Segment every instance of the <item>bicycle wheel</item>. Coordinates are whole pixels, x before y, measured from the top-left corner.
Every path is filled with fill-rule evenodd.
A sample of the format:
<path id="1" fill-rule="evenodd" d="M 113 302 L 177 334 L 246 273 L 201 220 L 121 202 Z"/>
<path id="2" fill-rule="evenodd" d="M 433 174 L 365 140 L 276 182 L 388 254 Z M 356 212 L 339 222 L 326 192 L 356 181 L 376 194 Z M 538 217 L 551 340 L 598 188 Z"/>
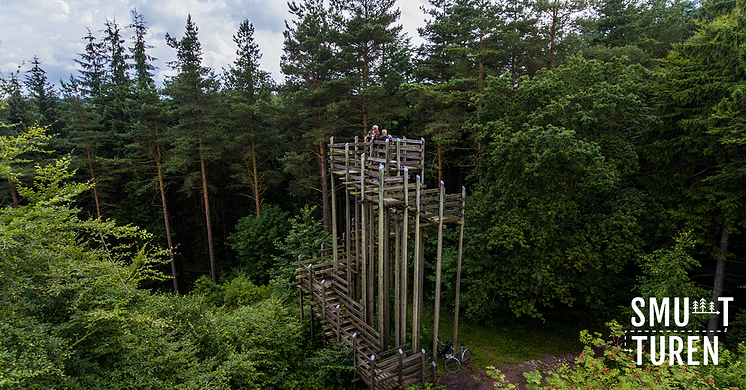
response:
<path id="1" fill-rule="evenodd" d="M 463 364 L 469 364 L 473 359 L 473 354 L 471 350 L 469 349 L 465 349 L 461 354 L 461 359 L 460 359 Z"/>
<path id="2" fill-rule="evenodd" d="M 455 373 L 459 371 L 461 364 L 458 359 L 452 356 L 445 358 L 444 366 L 446 370 L 450 373 Z"/>

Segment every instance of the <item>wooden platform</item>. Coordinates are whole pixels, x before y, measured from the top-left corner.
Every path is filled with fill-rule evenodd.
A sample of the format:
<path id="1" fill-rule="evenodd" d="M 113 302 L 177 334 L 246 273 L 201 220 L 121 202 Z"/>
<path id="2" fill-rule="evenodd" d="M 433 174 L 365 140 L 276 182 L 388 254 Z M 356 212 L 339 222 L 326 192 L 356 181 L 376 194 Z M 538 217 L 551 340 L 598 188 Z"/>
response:
<path id="1" fill-rule="evenodd" d="M 297 262 L 296 279 L 301 295 L 301 305 L 307 304 L 313 316 L 319 317 L 326 340 L 350 351 L 356 370 L 355 380 L 361 381 L 374 390 L 404 388 L 433 379 L 434 372 L 433 357 L 420 348 L 422 333 L 422 308 L 424 297 L 424 245 L 423 228 L 438 228 L 438 242 L 436 267 L 434 333 L 438 334 L 439 322 L 443 228 L 448 222 L 460 225 L 460 234 L 456 283 L 456 306 L 454 328 L 454 343 L 457 339 L 461 260 L 466 193 L 446 195 L 443 182 L 436 189 L 424 189 L 425 141 L 402 139 L 387 141 L 335 143 L 332 137 L 328 146 L 331 187 L 332 219 L 332 246 L 316 259 L 302 259 Z M 338 204 L 344 204 L 344 213 L 338 213 Z M 343 232 L 340 239 L 338 232 L 341 228 Z"/>

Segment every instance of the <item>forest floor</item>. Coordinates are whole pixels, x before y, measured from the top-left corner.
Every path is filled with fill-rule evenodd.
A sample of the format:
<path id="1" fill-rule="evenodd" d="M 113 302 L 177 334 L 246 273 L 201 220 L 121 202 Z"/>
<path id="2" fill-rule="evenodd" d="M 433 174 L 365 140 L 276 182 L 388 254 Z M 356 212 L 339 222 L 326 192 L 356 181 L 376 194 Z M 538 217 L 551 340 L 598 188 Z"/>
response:
<path id="1" fill-rule="evenodd" d="M 565 363 L 572 364 L 580 351 L 576 353 L 564 353 L 556 355 L 548 354 L 516 363 L 497 363 L 493 366 L 498 369 L 505 375 L 505 379 L 510 383 L 518 385 L 518 389 L 523 389 L 526 381 L 522 373 L 539 370 L 544 371 L 556 369 L 560 364 Z M 495 389 L 495 380 L 489 376 L 484 368 L 479 365 L 473 363 L 468 365 L 463 365 L 459 371 L 453 374 L 442 371 L 440 375 L 437 379 L 438 383 L 445 386 L 448 390 L 490 390 Z"/>
<path id="2" fill-rule="evenodd" d="M 443 360 L 438 359 L 439 371 L 436 381 L 450 390 L 478 390 L 495 389 L 494 384 L 496 380 L 488 375 L 486 367 L 491 366 L 499 369 L 510 383 L 518 384 L 518 389 L 523 389 L 526 382 L 523 373 L 539 370 L 544 371 L 556 369 L 560 364 L 567 363 L 572 365 L 584 347 L 578 340 L 578 330 L 589 327 L 577 323 L 569 325 L 522 322 L 515 321 L 511 324 L 504 322 L 499 326 L 486 327 L 462 320 L 459 329 L 459 344 L 464 343 L 465 347 L 473 350 L 475 360 L 467 365 L 463 365 L 457 373 L 451 374 L 442 369 Z M 440 336 L 451 335 L 453 328 L 451 324 L 452 314 L 446 311 L 442 317 Z M 424 315 L 429 320 L 429 312 Z M 427 334 L 426 339 L 433 336 Z M 446 336 L 442 340 L 451 338 Z"/>

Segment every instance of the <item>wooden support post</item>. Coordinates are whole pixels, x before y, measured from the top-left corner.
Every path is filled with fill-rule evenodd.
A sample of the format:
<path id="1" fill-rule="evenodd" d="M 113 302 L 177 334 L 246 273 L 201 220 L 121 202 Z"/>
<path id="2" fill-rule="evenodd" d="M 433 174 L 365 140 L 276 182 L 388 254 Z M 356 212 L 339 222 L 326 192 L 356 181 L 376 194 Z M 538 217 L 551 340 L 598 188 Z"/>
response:
<path id="1" fill-rule="evenodd" d="M 400 303 L 400 336 L 399 345 L 406 344 L 407 314 L 408 292 L 407 293 L 408 283 L 408 233 L 409 211 L 409 192 L 408 187 L 409 173 L 408 168 L 404 167 L 404 195 L 405 207 L 403 213 L 403 217 L 401 257 L 402 258 L 401 263 L 402 268 L 401 273 L 401 281 L 402 279 Z"/>
<path id="2" fill-rule="evenodd" d="M 335 176 L 333 173 L 330 175 L 331 187 L 331 196 L 332 210 L 331 217 L 332 245 L 333 275 L 338 276 L 339 259 L 338 256 L 337 216 L 336 193 Z"/>
<path id="3" fill-rule="evenodd" d="M 390 141 L 387 137 L 384 142 L 385 152 L 384 157 L 385 155 L 385 160 L 384 167 L 387 171 L 390 170 Z"/>
<path id="4" fill-rule="evenodd" d="M 299 299 L 300 315 L 300 319 L 301 325 L 304 321 L 304 311 L 303 298 L 303 294 L 302 289 L 299 289 Z"/>
<path id="5" fill-rule="evenodd" d="M 352 262 L 351 255 L 351 222 L 349 188 L 348 184 L 345 184 L 345 228 L 346 233 L 345 244 L 346 272 L 346 279 L 348 283 L 348 293 L 352 299 L 354 295 L 353 293 L 354 289 L 354 284 L 351 277 Z M 349 143 L 345 143 L 345 183 L 347 183 L 349 182 Z"/>
<path id="6" fill-rule="evenodd" d="M 374 324 L 373 317 L 374 319 L 376 297 L 375 293 L 376 289 L 376 285 L 375 280 L 376 276 L 375 269 L 376 264 L 375 259 L 375 247 L 376 243 L 375 236 L 375 225 L 374 204 L 372 200 L 367 203 L 366 201 L 368 214 L 368 251 L 368 289 L 369 287 L 368 296 L 368 305 L 369 315 L 371 320 L 370 324 L 373 328 Z"/>
<path id="7" fill-rule="evenodd" d="M 357 157 L 361 155 L 357 154 L 361 152 L 357 149 L 357 136 L 355 136 L 355 150 L 353 154 L 355 157 L 355 164 L 353 164 L 353 167 L 358 168 L 360 168 L 359 171 L 362 172 L 362 165 L 359 165 Z"/>
<path id="8" fill-rule="evenodd" d="M 424 379 L 427 366 L 426 365 L 426 353 L 425 349 L 421 349 L 421 361 L 420 380 L 420 384 L 424 384 L 425 380 Z M 417 352 L 412 352 L 415 353 Z"/>
<path id="9" fill-rule="evenodd" d="M 431 364 L 432 364 L 431 379 L 431 383 L 435 383 L 435 377 L 437 364 L 434 360 Z"/>
<path id="10" fill-rule="evenodd" d="M 396 222 L 395 233 L 395 242 L 394 249 L 395 253 L 394 272 L 394 281 L 395 279 L 394 288 L 394 313 L 395 311 L 394 320 L 394 345 L 397 346 L 401 345 L 400 341 L 401 339 L 400 329 L 401 317 L 400 307 L 401 303 L 401 258 L 400 254 L 401 236 L 401 225 Z"/>
<path id="11" fill-rule="evenodd" d="M 422 143 L 421 150 L 421 159 L 420 163 L 421 167 L 421 177 L 425 178 L 424 177 L 425 171 L 425 139 L 421 138 Z"/>
<path id="12" fill-rule="evenodd" d="M 397 137 L 396 144 L 396 155 L 397 153 L 396 162 L 396 166 L 397 176 L 401 176 L 401 166 L 402 168 L 401 161 L 401 140 Z"/>
<path id="13" fill-rule="evenodd" d="M 368 300 L 368 277 L 367 262 L 369 261 L 367 255 L 367 231 L 366 226 L 368 217 L 367 214 L 367 203 L 365 199 L 365 173 L 364 171 L 366 155 L 362 154 L 361 156 L 360 185 L 361 192 L 360 197 L 361 201 L 360 205 L 361 209 L 361 229 L 360 227 L 361 237 L 358 241 L 358 245 L 361 250 L 361 268 L 362 273 L 361 277 L 362 281 L 362 301 L 365 308 L 363 314 L 365 323 L 371 325 L 371 319 L 369 315 Z"/>
<path id="14" fill-rule="evenodd" d="M 443 237 L 443 230 L 444 204 L 445 190 L 443 181 L 440 181 L 439 213 L 438 230 L 437 258 L 436 263 L 436 270 L 435 301 L 433 334 L 433 346 L 437 346 L 437 341 L 439 334 L 440 304 L 441 284 L 442 257 Z M 433 352 L 433 360 L 437 361 L 437 348 L 434 347 Z"/>
<path id="15" fill-rule="evenodd" d="M 463 242 L 465 222 L 465 205 L 466 191 L 465 187 L 462 187 L 462 200 L 460 212 L 460 227 L 457 266 L 456 285 L 455 299 L 453 341 L 454 348 L 457 348 L 458 336 L 460 292 L 462 260 L 463 248 Z"/>
<path id="16" fill-rule="evenodd" d="M 357 371 L 358 366 L 357 357 L 358 359 L 357 348 L 357 332 L 353 333 L 351 342 L 352 344 L 352 359 L 353 365 Z"/>
<path id="17" fill-rule="evenodd" d="M 302 325 L 304 321 L 304 312 L 303 297 L 303 293 L 302 288 L 299 288 L 299 299 L 300 315 L 300 319 Z M 297 259 L 298 261 L 299 266 L 300 264 L 300 260 L 302 256 L 302 255 L 299 254 Z"/>
<path id="18" fill-rule="evenodd" d="M 354 301 L 360 301 L 362 296 L 361 287 L 362 283 L 361 276 L 361 260 L 362 256 L 361 252 L 362 236 L 361 238 L 362 232 L 361 226 L 363 226 L 360 222 L 360 209 L 362 206 L 359 200 L 360 198 L 356 196 L 354 200 L 355 210 L 355 216 L 353 222 L 355 233 L 355 260 L 354 265 L 356 285 L 355 286 L 355 292 Z"/>
<path id="19" fill-rule="evenodd" d="M 400 348 L 398 351 L 399 352 L 398 363 L 398 384 L 400 387 L 403 386 L 403 352 Z"/>
<path id="20" fill-rule="evenodd" d="M 384 239 L 384 222 L 385 218 L 384 199 L 384 167 L 382 163 L 379 167 L 378 212 L 378 330 L 380 338 L 379 342 L 382 350 L 386 350 L 384 326 L 387 320 L 384 315 L 385 300 L 384 299 L 385 292 L 384 285 L 384 274 L 385 270 L 384 265 Z"/>
<path id="21" fill-rule="evenodd" d="M 383 254 L 384 264 L 384 293 L 383 297 L 384 311 L 384 344 L 383 346 L 385 350 L 389 350 L 391 321 L 391 271 L 390 240 L 390 209 L 385 205 L 383 214 L 384 218 L 384 234 L 381 241 L 384 247 Z"/>
<path id="22" fill-rule="evenodd" d="M 341 340 L 341 310 L 340 305 L 337 305 L 335 310 L 336 312 L 336 343 L 339 344 Z"/>
<path id="23" fill-rule="evenodd" d="M 415 253 L 414 258 L 413 313 L 412 336 L 412 347 L 414 352 L 420 349 L 421 317 L 422 281 L 420 277 L 420 270 L 422 262 L 420 249 L 421 238 L 420 215 L 421 177 L 418 174 L 416 177 L 416 194 L 415 201 L 416 205 L 415 228 Z"/>
<path id="24" fill-rule="evenodd" d="M 326 319 L 326 308 L 327 304 L 326 293 L 326 283 L 325 279 L 322 279 L 321 284 L 321 296 L 322 294 L 321 301 L 322 299 L 321 306 L 321 315 L 322 313 L 321 319 L 324 320 Z"/>
<path id="25" fill-rule="evenodd" d="M 313 301 L 314 297 L 313 282 L 313 277 L 312 264 L 307 265 L 308 273 L 308 278 L 309 300 L 309 313 L 311 340 L 311 345 L 313 345 L 314 339 L 314 324 L 315 320 L 313 312 Z"/>
<path id="26" fill-rule="evenodd" d="M 370 365 L 371 373 L 370 371 L 371 379 L 371 383 L 370 390 L 376 390 L 376 368 L 375 355 L 371 355 L 370 361 Z"/>
<path id="27" fill-rule="evenodd" d="M 359 226 L 363 226 L 360 223 L 360 203 L 362 198 L 360 195 L 356 195 L 354 199 L 355 211 L 354 223 L 355 229 L 355 263 L 354 261 L 355 278 L 356 279 L 354 300 L 359 302 L 362 298 L 362 286 L 360 262 L 361 262 L 361 246 L 362 240 L 361 235 L 362 229 L 358 229 Z M 357 136 L 355 140 L 354 166 L 359 168 L 357 149 Z M 361 177 L 363 173 L 361 169 L 357 169 Z"/>

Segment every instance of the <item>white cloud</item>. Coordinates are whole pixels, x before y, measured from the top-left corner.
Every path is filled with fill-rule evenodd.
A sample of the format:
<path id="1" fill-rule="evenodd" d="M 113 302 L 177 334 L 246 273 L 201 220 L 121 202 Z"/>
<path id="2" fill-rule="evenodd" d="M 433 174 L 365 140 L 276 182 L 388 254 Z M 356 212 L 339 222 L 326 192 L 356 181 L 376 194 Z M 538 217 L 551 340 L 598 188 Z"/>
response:
<path id="1" fill-rule="evenodd" d="M 255 27 L 255 39 L 263 55 L 261 62 L 263 69 L 270 72 L 277 81 L 281 80 L 280 59 L 282 54 L 284 21 L 291 18 L 285 1 L 270 0 L 82 0 L 5 0 L 0 17 L 0 72 L 6 75 L 24 62 L 28 64 L 35 55 L 39 57 L 50 81 L 56 84 L 60 79 L 67 80 L 71 74 L 77 75 L 78 66 L 74 61 L 86 46 L 82 38 L 87 35 L 87 26 L 96 37 L 102 37 L 105 19 L 114 20 L 123 28 L 131 22 L 130 10 L 136 8 L 149 26 L 148 43 L 156 47 L 149 52 L 158 59 L 156 77 L 160 83 L 172 72 L 166 63 L 175 59 L 175 51 L 165 43 L 166 32 L 177 38 L 183 37 L 187 15 L 191 14 L 194 22 L 198 27 L 204 55 L 204 64 L 220 72 L 235 60 L 235 46 L 232 39 L 242 21 L 247 18 Z M 401 21 L 412 40 L 413 45 L 420 43 L 415 27 L 424 26 L 424 16 L 418 7 L 427 0 L 407 1 L 402 0 L 397 3 L 403 15 Z M 131 32 L 125 29 L 124 36 L 130 38 Z"/>

